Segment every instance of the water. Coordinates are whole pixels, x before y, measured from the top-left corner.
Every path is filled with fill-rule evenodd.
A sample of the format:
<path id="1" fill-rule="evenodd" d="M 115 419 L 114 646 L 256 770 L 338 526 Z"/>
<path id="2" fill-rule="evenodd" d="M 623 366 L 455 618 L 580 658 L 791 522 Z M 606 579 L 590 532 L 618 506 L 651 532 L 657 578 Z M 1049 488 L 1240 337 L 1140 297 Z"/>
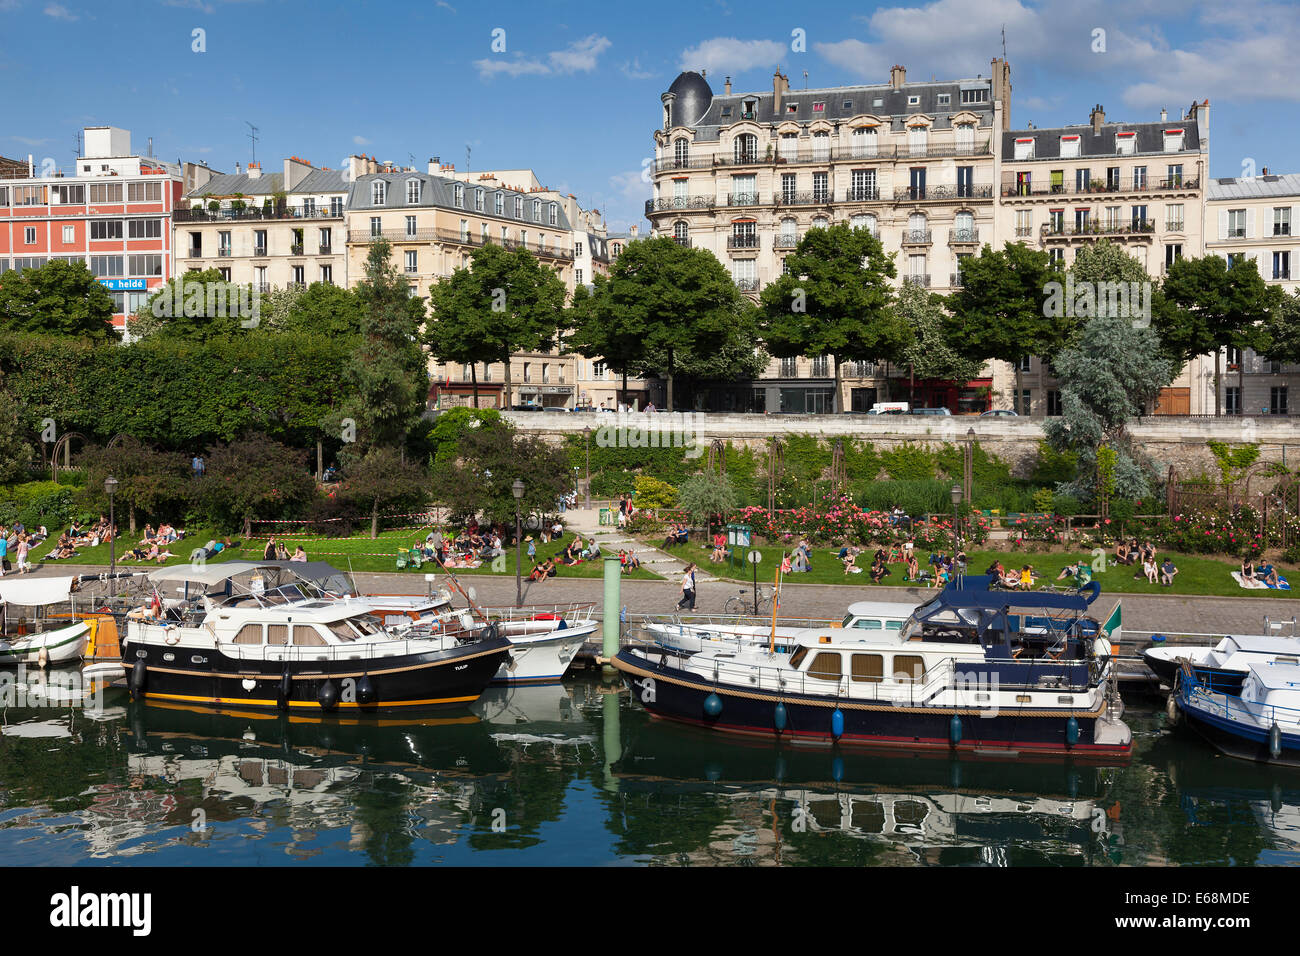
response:
<path id="1" fill-rule="evenodd" d="M 1184 728 L 1167 733 L 1162 708 L 1130 704 L 1126 718 L 1135 731 L 1135 755 L 1125 767 L 1092 767 L 1070 762 L 974 761 L 796 749 L 734 739 L 651 720 L 627 696 L 594 679 L 578 678 L 562 686 L 491 690 L 473 711 L 420 719 L 350 721 L 239 714 L 132 704 L 118 692 L 97 720 L 78 710 L 8 709 L 0 727 L 0 857 L 10 865 L 511 865 L 1018 865 L 1103 866 L 1167 864 L 1266 865 L 1300 863 L 1300 772 L 1260 767 L 1220 756 Z"/>

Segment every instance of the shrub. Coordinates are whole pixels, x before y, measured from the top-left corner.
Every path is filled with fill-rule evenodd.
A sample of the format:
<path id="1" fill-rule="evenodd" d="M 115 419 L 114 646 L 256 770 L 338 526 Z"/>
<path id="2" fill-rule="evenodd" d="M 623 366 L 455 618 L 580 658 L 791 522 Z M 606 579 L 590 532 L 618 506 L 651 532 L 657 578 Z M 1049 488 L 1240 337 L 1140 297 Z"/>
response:
<path id="1" fill-rule="evenodd" d="M 919 445 L 905 443 L 883 453 L 881 457 L 883 465 L 891 478 L 897 481 L 935 479 L 936 457 Z"/>
<path id="2" fill-rule="evenodd" d="M 677 489 L 666 482 L 644 475 L 636 476 L 634 503 L 638 509 L 647 509 L 656 510 L 673 507 L 676 503 L 677 497 Z"/>

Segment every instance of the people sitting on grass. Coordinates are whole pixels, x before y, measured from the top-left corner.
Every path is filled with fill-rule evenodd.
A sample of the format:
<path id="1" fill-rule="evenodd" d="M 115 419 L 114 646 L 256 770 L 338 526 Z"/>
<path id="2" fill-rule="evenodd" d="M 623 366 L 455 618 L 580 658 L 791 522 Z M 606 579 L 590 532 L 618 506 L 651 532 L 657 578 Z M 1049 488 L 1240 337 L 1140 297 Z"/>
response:
<path id="1" fill-rule="evenodd" d="M 675 526 L 671 525 L 669 527 L 665 542 L 661 549 L 668 550 L 675 546 L 688 543 L 689 537 L 689 529 L 687 525 L 683 523 Z"/>
<path id="2" fill-rule="evenodd" d="M 1174 582 L 1174 578 L 1179 572 L 1172 560 L 1168 555 L 1160 568 L 1160 579 L 1162 586 L 1172 587 Z"/>
<path id="3" fill-rule="evenodd" d="M 305 549 L 302 545 L 299 545 L 289 560 L 296 563 L 306 563 L 308 559 Z"/>
<path id="4" fill-rule="evenodd" d="M 587 543 L 587 548 L 583 551 L 581 556 L 583 560 L 588 561 L 596 560 L 601 557 L 601 551 L 599 543 L 595 538 L 590 538 Z"/>
<path id="5" fill-rule="evenodd" d="M 713 543 L 713 549 L 710 556 L 710 561 L 714 563 L 719 563 L 726 560 L 727 554 L 726 543 L 726 536 L 721 532 L 714 534 Z"/>
<path id="6" fill-rule="evenodd" d="M 1243 586 L 1249 587 L 1253 585 L 1255 581 L 1255 569 L 1249 557 L 1243 559 L 1240 569 L 1240 574 Z"/>
<path id="7" fill-rule="evenodd" d="M 555 566 L 555 560 L 553 558 L 543 560 L 540 564 L 534 563 L 529 575 L 529 580 L 536 582 L 544 581 L 548 577 L 552 577 L 556 575 Z"/>
<path id="8" fill-rule="evenodd" d="M 1265 582 L 1269 586 L 1273 588 L 1280 588 L 1280 581 L 1278 573 L 1274 567 L 1269 563 L 1263 563 L 1257 570 L 1257 576 Z"/>
<path id="9" fill-rule="evenodd" d="M 855 564 L 861 551 L 859 547 L 845 545 L 839 553 L 840 560 L 846 574 L 862 573 L 862 569 Z"/>
<path id="10" fill-rule="evenodd" d="M 55 546 L 45 557 L 49 560 L 62 560 L 75 557 L 77 553 L 72 543 L 72 539 L 68 533 L 62 533 Z"/>
<path id="11" fill-rule="evenodd" d="M 633 570 L 640 568 L 641 564 L 635 553 L 625 550 L 618 551 L 622 573 L 629 573 Z"/>
<path id="12" fill-rule="evenodd" d="M 1114 557 L 1117 564 L 1124 565 L 1131 565 L 1135 557 L 1134 553 L 1130 551 L 1130 547 L 1127 541 L 1121 539 L 1116 542 L 1114 553 Z"/>
<path id="13" fill-rule="evenodd" d="M 1141 574 L 1145 576 L 1148 583 L 1155 584 L 1158 580 L 1158 568 L 1154 554 L 1148 556 L 1143 556 L 1141 568 Z"/>
<path id="14" fill-rule="evenodd" d="M 1076 564 L 1070 564 L 1063 568 L 1056 580 L 1061 580 L 1067 577 L 1073 578 L 1076 587 L 1082 588 L 1092 580 L 1091 566 L 1085 561 L 1081 560 Z"/>
<path id="15" fill-rule="evenodd" d="M 1025 564 L 1022 568 L 1019 574 L 1019 589 L 1026 590 L 1032 589 L 1035 583 L 1036 573 L 1032 564 Z"/>
<path id="16" fill-rule="evenodd" d="M 882 582 L 884 577 L 891 574 L 882 554 L 878 551 L 870 569 L 870 576 L 873 583 L 878 584 Z"/>
<path id="17" fill-rule="evenodd" d="M 904 580 L 911 581 L 916 581 L 920 580 L 919 562 L 915 554 L 914 550 L 908 552 L 905 559 L 906 569 Z"/>

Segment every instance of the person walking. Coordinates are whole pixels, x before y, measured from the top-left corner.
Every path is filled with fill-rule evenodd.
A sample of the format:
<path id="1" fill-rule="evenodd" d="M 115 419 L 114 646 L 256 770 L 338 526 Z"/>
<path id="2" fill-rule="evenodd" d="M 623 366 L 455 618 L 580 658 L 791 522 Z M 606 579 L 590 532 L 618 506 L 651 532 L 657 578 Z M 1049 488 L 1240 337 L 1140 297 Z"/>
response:
<path id="1" fill-rule="evenodd" d="M 681 585 L 682 597 L 677 606 L 678 610 L 686 609 L 695 610 L 696 590 L 695 573 L 696 565 L 692 563 L 685 568 Z"/>

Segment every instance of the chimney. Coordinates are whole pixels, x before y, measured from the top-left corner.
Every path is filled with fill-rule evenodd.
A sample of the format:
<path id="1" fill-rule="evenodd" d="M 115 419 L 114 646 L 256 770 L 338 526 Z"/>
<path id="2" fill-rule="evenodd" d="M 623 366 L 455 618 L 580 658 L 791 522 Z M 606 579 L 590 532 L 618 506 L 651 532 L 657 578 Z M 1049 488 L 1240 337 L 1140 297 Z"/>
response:
<path id="1" fill-rule="evenodd" d="M 236 175 L 241 175 L 241 165 L 238 161 L 235 164 L 235 171 Z"/>
<path id="2" fill-rule="evenodd" d="M 1011 131 L 1011 98 L 1012 88 L 1010 80 L 1010 67 L 1009 62 L 1001 58 L 993 58 L 991 62 L 991 78 L 992 82 L 991 99 L 1000 102 L 1002 106 L 1002 125 L 1003 131 Z"/>
<path id="3" fill-rule="evenodd" d="M 1090 120 L 1094 135 L 1100 135 L 1102 127 L 1105 121 L 1105 115 L 1103 107 L 1098 103 L 1094 108 L 1090 115 Z"/>
<path id="4" fill-rule="evenodd" d="M 34 158 L 33 154 L 29 154 L 28 161 L 28 165 L 29 169 L 28 174 L 29 178 L 35 178 L 34 165 Z"/>
<path id="5" fill-rule="evenodd" d="M 891 68 L 890 75 L 890 84 L 892 89 L 896 90 L 900 90 L 903 86 L 905 82 L 905 67 L 901 65 L 895 65 Z"/>
<path id="6" fill-rule="evenodd" d="M 725 80 L 725 84 L 724 88 L 726 96 L 731 94 L 731 81 L 728 75 Z"/>
<path id="7" fill-rule="evenodd" d="M 260 178 L 261 172 L 261 168 L 260 163 L 250 162 L 247 167 L 247 174 L 250 179 L 255 179 Z"/>
<path id="8" fill-rule="evenodd" d="M 781 74 L 778 68 L 774 73 L 773 81 L 774 99 L 774 112 L 779 119 L 783 92 L 788 92 L 788 78 Z"/>
<path id="9" fill-rule="evenodd" d="M 1162 108 L 1160 116 L 1160 119 L 1162 123 L 1167 121 L 1167 109 Z"/>

